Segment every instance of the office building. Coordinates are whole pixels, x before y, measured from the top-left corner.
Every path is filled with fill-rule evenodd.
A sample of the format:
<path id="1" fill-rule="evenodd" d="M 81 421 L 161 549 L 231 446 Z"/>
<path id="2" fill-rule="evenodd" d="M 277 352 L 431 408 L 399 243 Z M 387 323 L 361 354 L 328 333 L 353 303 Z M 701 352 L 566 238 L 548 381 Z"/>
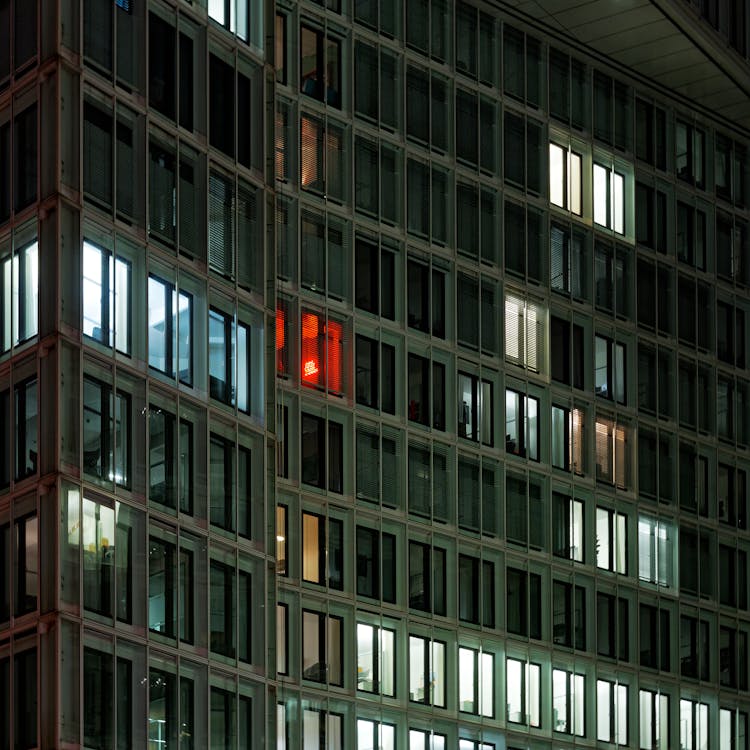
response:
<path id="1" fill-rule="evenodd" d="M 551 750 L 574 747 L 704 750 L 748 749 L 748 554 L 750 235 L 750 14 L 743 0 L 465 0 L 0 0 L 0 749 Z"/>

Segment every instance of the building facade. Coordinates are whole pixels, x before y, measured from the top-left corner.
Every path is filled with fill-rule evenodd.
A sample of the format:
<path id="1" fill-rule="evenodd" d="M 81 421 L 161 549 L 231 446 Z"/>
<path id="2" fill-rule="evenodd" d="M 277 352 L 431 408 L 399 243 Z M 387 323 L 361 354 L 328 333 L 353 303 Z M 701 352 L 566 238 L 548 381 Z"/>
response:
<path id="1" fill-rule="evenodd" d="M 0 748 L 348 750 L 541 750 L 574 747 L 748 750 L 748 554 L 750 235 L 750 13 L 742 0 L 557 1 L 347 0 L 0 0 Z"/>

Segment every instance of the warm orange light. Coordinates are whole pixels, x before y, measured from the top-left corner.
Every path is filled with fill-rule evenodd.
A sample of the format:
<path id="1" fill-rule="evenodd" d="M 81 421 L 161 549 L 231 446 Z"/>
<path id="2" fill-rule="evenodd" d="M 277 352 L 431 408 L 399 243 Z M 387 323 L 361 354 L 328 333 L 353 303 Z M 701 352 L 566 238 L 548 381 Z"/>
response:
<path id="1" fill-rule="evenodd" d="M 329 391 L 342 392 L 342 324 L 335 321 L 329 321 L 327 327 L 327 339 L 326 343 L 327 353 L 327 363 L 328 385 Z"/>
<path id="2" fill-rule="evenodd" d="M 285 332 L 286 316 L 285 311 L 282 307 L 278 307 L 276 321 L 276 344 L 277 366 L 277 372 L 281 374 L 285 374 L 287 370 L 285 344 Z"/>
<path id="3" fill-rule="evenodd" d="M 302 329 L 302 381 L 315 386 L 320 385 L 320 369 L 321 355 L 319 339 L 320 323 L 318 315 L 308 312 L 303 312 L 301 317 Z"/>

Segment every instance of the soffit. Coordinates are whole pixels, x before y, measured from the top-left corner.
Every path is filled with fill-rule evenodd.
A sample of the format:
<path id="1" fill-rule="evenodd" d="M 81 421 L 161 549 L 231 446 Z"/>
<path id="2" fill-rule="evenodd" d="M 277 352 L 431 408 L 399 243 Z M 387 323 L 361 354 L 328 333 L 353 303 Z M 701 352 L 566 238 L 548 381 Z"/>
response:
<path id="1" fill-rule="evenodd" d="M 621 65 L 684 97 L 690 104 L 707 110 L 746 131 L 750 131 L 750 66 L 705 23 L 700 19 L 686 0 L 505 0 L 506 5 L 609 58 L 614 67 Z"/>

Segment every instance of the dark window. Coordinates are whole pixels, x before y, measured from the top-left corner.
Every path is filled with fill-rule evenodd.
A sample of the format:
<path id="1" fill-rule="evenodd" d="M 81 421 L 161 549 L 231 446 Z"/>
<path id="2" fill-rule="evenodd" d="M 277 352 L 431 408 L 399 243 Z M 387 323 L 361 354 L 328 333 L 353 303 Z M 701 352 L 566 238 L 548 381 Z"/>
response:
<path id="1" fill-rule="evenodd" d="M 409 607 L 443 616 L 446 616 L 446 553 L 445 549 L 413 541 L 409 541 Z"/>
<path id="2" fill-rule="evenodd" d="M 357 595 L 378 599 L 382 597 L 385 602 L 396 603 L 396 581 L 397 577 L 396 556 L 396 537 L 392 534 L 385 532 L 380 532 L 361 526 L 357 526 L 356 572 L 357 578 Z"/>
<path id="3" fill-rule="evenodd" d="M 542 634 L 542 614 L 541 575 L 508 567 L 506 573 L 507 628 L 509 633 L 539 639 Z"/>
<path id="4" fill-rule="evenodd" d="M 149 105 L 170 119 L 175 120 L 176 39 L 176 32 L 174 27 L 152 12 L 149 15 Z"/>
<path id="5" fill-rule="evenodd" d="M 113 659 L 111 655 L 89 647 L 84 647 L 83 671 L 84 725 L 83 730 L 85 746 L 102 750 L 111 747 L 114 733 L 114 692 Z M 16 747 L 30 747 L 16 743 Z"/>
<path id="6" fill-rule="evenodd" d="M 230 157 L 235 157 L 235 103 L 237 99 L 235 95 L 235 73 L 233 67 L 211 53 L 209 61 L 209 82 L 210 100 L 209 104 L 210 122 L 210 143 Z M 248 129 L 249 123 L 243 123 L 243 128 Z"/>
<path id="7" fill-rule="evenodd" d="M 324 419 L 303 413 L 302 418 L 301 444 L 302 460 L 302 481 L 307 484 L 328 489 L 333 492 L 342 492 L 343 480 L 343 429 L 341 424 L 333 421 L 328 421 L 328 443 L 326 452 L 326 432 Z"/>
<path id="8" fill-rule="evenodd" d="M 36 514 L 31 514 L 14 521 L 15 538 L 14 543 L 14 585 L 15 603 L 14 610 L 16 617 L 36 610 L 37 606 L 38 577 L 39 563 L 39 529 L 38 520 Z"/>
<path id="9" fill-rule="evenodd" d="M 18 212 L 35 201 L 37 196 L 37 106 L 35 104 L 15 116 L 14 123 L 13 166 L 13 180 L 14 210 Z M 36 4 L 32 2 L 27 5 L 35 8 Z M 0 204 L 0 214 L 3 208 Z"/>
<path id="10" fill-rule="evenodd" d="M 210 587 L 209 610 L 210 644 L 211 651 L 231 658 L 235 656 L 235 643 L 234 624 L 236 616 L 235 585 L 235 570 L 227 565 L 212 560 L 210 564 Z"/>
<path id="11" fill-rule="evenodd" d="M 83 164 L 84 169 L 83 180 L 83 188 L 89 198 L 109 209 L 112 207 L 113 195 L 112 183 L 113 177 L 113 120 L 111 111 L 105 111 L 88 101 L 84 101 Z"/>
<path id="12" fill-rule="evenodd" d="M 302 25 L 300 29 L 300 90 L 305 94 L 335 107 L 341 108 L 341 42 L 332 36 L 324 35 L 321 31 Z"/>

